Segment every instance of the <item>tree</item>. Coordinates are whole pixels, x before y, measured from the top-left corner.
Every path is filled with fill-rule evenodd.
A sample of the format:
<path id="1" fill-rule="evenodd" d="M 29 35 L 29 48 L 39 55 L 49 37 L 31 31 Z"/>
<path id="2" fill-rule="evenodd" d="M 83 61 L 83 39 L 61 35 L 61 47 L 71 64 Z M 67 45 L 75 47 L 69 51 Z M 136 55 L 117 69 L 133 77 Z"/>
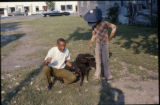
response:
<path id="1" fill-rule="evenodd" d="M 53 1 L 47 1 L 46 4 L 50 10 L 54 10 L 55 8 L 55 2 Z"/>
<path id="2" fill-rule="evenodd" d="M 130 24 L 134 24 L 135 22 L 135 18 L 137 11 L 136 4 L 132 4 L 134 3 L 131 1 L 129 1 L 129 3 L 127 7 L 128 9 L 128 16 L 126 17 L 129 17 L 129 22 Z"/>
<path id="3" fill-rule="evenodd" d="M 123 7 L 124 6 L 123 1 L 124 0 L 121 0 L 121 6 Z"/>
<path id="4" fill-rule="evenodd" d="M 108 9 L 108 13 L 107 14 L 109 19 L 111 19 L 111 22 L 115 23 L 118 22 L 118 13 L 119 5 L 116 3 L 114 3 L 114 6 L 113 6 Z"/>

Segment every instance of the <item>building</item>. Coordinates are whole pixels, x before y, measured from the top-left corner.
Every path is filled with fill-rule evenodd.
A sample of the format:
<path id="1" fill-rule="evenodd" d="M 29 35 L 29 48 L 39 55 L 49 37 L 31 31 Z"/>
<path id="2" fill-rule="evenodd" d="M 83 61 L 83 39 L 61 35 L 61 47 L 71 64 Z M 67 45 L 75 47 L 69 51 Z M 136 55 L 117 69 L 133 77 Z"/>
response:
<path id="1" fill-rule="evenodd" d="M 43 1 L 38 2 L 38 1 L 36 2 L 0 2 L 0 14 L 3 18 L 4 17 L 8 16 L 8 14 L 16 11 L 22 12 L 26 12 L 24 11 L 27 10 L 29 16 L 30 15 L 37 14 L 41 11 L 47 11 L 49 10 L 46 4 L 46 2 L 41 2 Z M 76 13 L 77 11 L 77 1 L 56 1 L 55 4 L 55 10 L 61 11 L 65 12 L 64 11 L 72 13 Z"/>
<path id="2" fill-rule="evenodd" d="M 129 24 L 129 20 L 127 19 L 126 15 L 128 12 L 129 11 L 127 7 L 130 1 L 132 4 L 132 8 L 134 8 L 135 7 L 137 11 L 135 12 L 136 16 L 134 17 L 136 22 L 136 20 L 140 22 L 150 24 L 150 20 L 147 16 L 147 15 L 150 16 L 151 12 L 151 3 L 152 5 L 152 16 L 156 16 L 156 19 L 158 15 L 157 10 L 158 12 L 157 0 L 133 0 L 131 1 L 127 0 L 129 1 L 121 0 L 115 0 L 113 1 L 78 1 L 78 15 L 80 16 L 84 16 L 84 15 L 88 10 L 93 9 L 97 7 L 100 9 L 101 9 L 103 18 L 104 18 L 108 17 L 107 12 L 108 14 L 108 9 L 114 5 L 116 2 L 119 6 L 119 15 L 118 17 L 121 22 L 122 20 L 122 24 L 125 23 Z M 137 15 L 137 13 L 140 13 L 140 15 Z M 128 20 L 128 22 L 126 21 Z"/>
<path id="3" fill-rule="evenodd" d="M 120 6 L 118 7 L 123 7 L 127 6 L 130 1 L 120 0 L 116 0 L 114 1 L 78 1 L 78 14 L 83 16 L 88 10 L 98 7 L 99 8 L 103 11 L 102 12 L 103 17 L 107 17 L 107 10 L 115 4 L 113 3 L 116 3 Z M 137 10 L 148 9 L 150 9 L 151 0 L 146 0 L 140 1 L 142 0 L 136 1 L 138 0 L 133 0 L 131 1 L 133 4 L 137 4 L 136 5 Z M 158 7 L 157 6 L 157 0 L 152 0 L 153 4 L 152 4 L 153 6 L 152 7 L 153 11 L 157 11 Z"/>
<path id="4" fill-rule="evenodd" d="M 0 5 L 0 12 L 1 16 L 8 16 L 8 13 L 11 13 L 16 11 L 23 12 L 26 10 L 28 10 L 28 15 L 35 14 L 37 14 L 35 13 L 41 10 L 47 10 L 47 7 L 45 2 L 1 2 Z"/>
<path id="5" fill-rule="evenodd" d="M 84 16 L 84 15 L 88 10 L 93 9 L 97 7 L 101 9 L 102 13 L 103 18 L 104 17 L 107 17 L 107 9 L 111 7 L 112 7 L 115 2 L 119 3 L 121 1 L 78 1 L 78 15 L 83 16 Z"/>
<path id="6" fill-rule="evenodd" d="M 65 12 L 63 11 L 73 13 L 77 13 L 78 9 L 77 11 L 77 1 L 56 1 L 55 4 L 55 10 L 57 10 L 61 12 Z"/>

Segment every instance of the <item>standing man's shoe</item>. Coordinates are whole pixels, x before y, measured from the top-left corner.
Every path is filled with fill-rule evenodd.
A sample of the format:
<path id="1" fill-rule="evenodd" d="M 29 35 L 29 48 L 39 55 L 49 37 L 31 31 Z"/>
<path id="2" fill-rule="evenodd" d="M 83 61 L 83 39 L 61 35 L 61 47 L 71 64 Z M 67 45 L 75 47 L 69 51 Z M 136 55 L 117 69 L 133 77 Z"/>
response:
<path id="1" fill-rule="evenodd" d="M 110 76 L 106 79 L 108 80 L 112 80 L 113 79 L 112 75 L 108 75 Z"/>

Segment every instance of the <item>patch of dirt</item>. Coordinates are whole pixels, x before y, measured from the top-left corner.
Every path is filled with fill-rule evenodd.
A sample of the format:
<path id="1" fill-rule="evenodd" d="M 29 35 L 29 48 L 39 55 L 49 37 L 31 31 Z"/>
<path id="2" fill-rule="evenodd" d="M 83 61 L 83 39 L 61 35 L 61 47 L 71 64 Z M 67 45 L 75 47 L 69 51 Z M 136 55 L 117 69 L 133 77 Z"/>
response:
<path id="1" fill-rule="evenodd" d="M 157 73 L 152 70 L 148 70 L 147 68 L 140 66 L 139 65 L 139 70 L 145 70 L 147 73 L 147 79 L 152 79 L 157 80 L 158 78 L 158 73 Z M 120 61 L 120 63 L 123 67 L 123 69 L 127 71 L 128 70 L 128 66 L 134 66 L 136 65 L 129 64 L 123 61 Z"/>
<path id="2" fill-rule="evenodd" d="M 119 89 L 123 92 L 124 96 L 125 104 L 134 104 L 132 103 L 137 104 L 158 104 L 159 102 L 159 95 L 158 80 L 154 80 L 140 81 L 139 80 L 135 82 L 135 81 L 123 79 L 124 80 L 117 80 L 113 81 L 110 83 L 112 87 L 118 88 Z"/>
<path id="3" fill-rule="evenodd" d="M 154 72 L 153 70 L 149 70 L 144 67 L 140 66 L 139 65 L 139 70 L 143 70 L 147 71 L 147 75 L 145 80 L 144 80 L 138 75 L 131 73 L 130 73 L 128 77 L 124 77 L 119 79 L 116 79 L 110 82 L 111 86 L 111 87 L 115 88 L 114 87 L 119 89 L 123 92 L 124 96 L 124 100 L 125 104 L 158 104 L 159 102 L 159 86 L 158 73 Z M 128 70 L 128 66 L 135 66 L 122 61 L 120 61 L 120 63 L 123 67 L 123 69 Z M 117 59 L 113 60 L 116 61 L 116 60 Z"/>

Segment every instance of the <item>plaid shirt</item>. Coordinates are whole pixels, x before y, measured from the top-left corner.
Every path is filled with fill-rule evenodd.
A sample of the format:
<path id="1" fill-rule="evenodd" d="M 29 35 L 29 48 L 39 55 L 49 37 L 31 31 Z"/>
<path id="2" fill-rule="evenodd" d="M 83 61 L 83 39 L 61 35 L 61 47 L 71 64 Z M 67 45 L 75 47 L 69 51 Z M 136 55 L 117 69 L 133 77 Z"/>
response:
<path id="1" fill-rule="evenodd" d="M 106 43 L 108 40 L 108 27 L 111 27 L 113 30 L 113 28 L 112 24 L 108 22 L 103 20 L 101 23 L 96 26 L 96 28 L 94 28 L 93 33 L 93 35 L 95 35 L 97 43 Z"/>

